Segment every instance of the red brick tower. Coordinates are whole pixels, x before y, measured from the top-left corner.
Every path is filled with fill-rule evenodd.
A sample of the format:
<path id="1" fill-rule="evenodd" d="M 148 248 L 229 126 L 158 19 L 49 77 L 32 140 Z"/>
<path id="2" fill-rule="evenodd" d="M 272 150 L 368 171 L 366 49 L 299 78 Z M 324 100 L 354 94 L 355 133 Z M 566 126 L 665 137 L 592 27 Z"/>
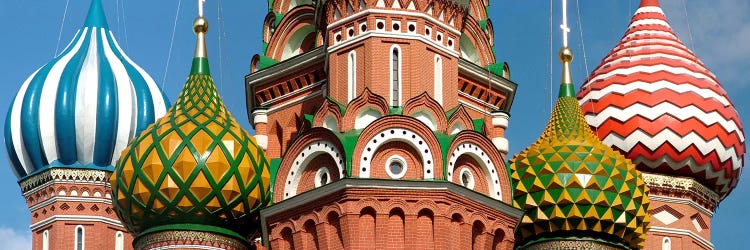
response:
<path id="1" fill-rule="evenodd" d="M 120 47 L 108 26 L 100 0 L 93 0 L 84 24 L 66 48 L 51 61 L 37 70 L 24 82 L 12 103 L 5 124 L 5 144 L 13 171 L 19 179 L 19 184 L 31 213 L 32 247 L 39 250 L 58 249 L 132 249 L 132 237 L 122 225 L 113 210 L 108 179 L 120 154 L 128 140 L 166 112 L 167 105 L 164 96 L 152 78 L 129 58 Z"/>
<path id="2" fill-rule="evenodd" d="M 253 58 L 250 75 L 246 76 L 247 102 L 250 119 L 256 131 L 256 138 L 271 160 L 273 205 L 261 211 L 263 246 L 278 249 L 506 249 L 513 247 L 515 227 L 523 212 L 510 206 L 512 192 L 505 160 L 509 142 L 504 138 L 516 84 L 510 81 L 507 64 L 495 64 L 492 24 L 488 18 L 486 1 L 424 0 L 337 0 L 328 1 L 271 1 L 264 25 L 264 53 Z"/>
<path id="3" fill-rule="evenodd" d="M 720 201 L 730 193 L 739 180 L 745 152 L 745 137 L 740 119 L 729 97 L 716 78 L 688 47 L 683 44 L 672 30 L 664 13 L 657 0 L 642 0 L 625 34 L 619 42 L 592 73 L 582 87 L 578 97 L 589 123 L 603 142 L 620 151 L 636 164 L 650 190 L 649 197 L 651 201 L 651 225 L 646 242 L 646 249 L 714 249 L 710 241 L 711 231 L 711 219 Z"/>

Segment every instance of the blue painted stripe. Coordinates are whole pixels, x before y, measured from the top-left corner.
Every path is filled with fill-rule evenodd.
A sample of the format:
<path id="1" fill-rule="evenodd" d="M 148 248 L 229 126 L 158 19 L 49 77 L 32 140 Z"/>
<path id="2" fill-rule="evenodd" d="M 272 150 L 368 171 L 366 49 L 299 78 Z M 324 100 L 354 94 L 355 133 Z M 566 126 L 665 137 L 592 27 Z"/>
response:
<path id="1" fill-rule="evenodd" d="M 63 52 L 59 56 L 43 67 L 31 81 L 28 87 L 22 103 L 21 116 L 21 129 L 25 148 L 28 153 L 33 166 L 29 166 L 33 169 L 38 169 L 50 164 L 47 160 L 43 149 L 41 143 L 39 124 L 39 112 L 42 88 L 51 68 L 66 54 L 75 46 L 71 46 L 68 50 Z M 79 32 L 78 37 L 74 38 L 74 42 L 84 36 L 83 32 Z"/>
<path id="2" fill-rule="evenodd" d="M 8 157 L 11 164 L 11 168 L 16 176 L 16 177 L 21 178 L 27 174 L 20 161 L 16 152 L 13 141 L 13 137 L 11 121 L 12 112 L 13 106 L 11 105 L 7 113 L 4 132 L 5 134 L 5 143 Z M 13 104 L 16 98 L 13 98 Z"/>
<path id="3" fill-rule="evenodd" d="M 60 163 L 68 165 L 74 164 L 78 161 L 76 137 L 76 101 L 77 89 L 79 78 L 88 50 L 90 39 L 85 39 L 80 47 L 85 49 L 80 49 L 71 59 L 66 66 L 62 73 L 57 92 L 55 107 L 55 134 L 57 142 L 58 155 Z"/>
<path id="4" fill-rule="evenodd" d="M 135 135 L 139 135 L 149 124 L 153 123 L 155 119 L 154 102 L 149 88 L 144 78 L 137 70 L 134 66 L 127 62 L 114 43 L 114 39 L 109 32 L 106 32 L 108 42 L 110 47 L 119 60 L 122 62 L 132 83 L 135 93 L 134 101 L 136 105 L 135 113 L 136 111 L 136 122 Z"/>
<path id="5" fill-rule="evenodd" d="M 111 165 L 113 155 L 116 141 L 118 112 L 118 105 L 117 90 L 113 72 L 109 63 L 104 55 L 103 46 L 97 46 L 97 55 L 99 58 L 99 81 L 97 97 L 96 130 L 95 135 L 94 146 L 93 163 L 98 166 L 107 166 Z M 97 40 L 100 44 L 104 42 L 101 35 L 97 33 Z"/>

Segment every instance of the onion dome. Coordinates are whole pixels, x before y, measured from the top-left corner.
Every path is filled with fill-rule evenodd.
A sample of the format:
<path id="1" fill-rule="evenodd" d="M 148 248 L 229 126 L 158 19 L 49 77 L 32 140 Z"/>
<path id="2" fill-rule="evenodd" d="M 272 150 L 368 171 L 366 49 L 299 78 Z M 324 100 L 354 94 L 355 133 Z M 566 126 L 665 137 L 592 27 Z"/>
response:
<path id="1" fill-rule="evenodd" d="M 640 173 L 629 160 L 600 141 L 588 127 L 576 98 L 570 75 L 570 62 L 573 56 L 569 49 L 565 48 L 559 53 L 564 64 L 564 73 L 560 93 L 549 122 L 541 136 L 530 146 L 515 156 L 510 162 L 511 175 L 514 189 L 514 205 L 526 211 L 516 232 L 518 241 L 517 246 L 524 247 L 543 242 L 562 240 L 579 240 L 601 242 L 627 249 L 642 247 L 649 222 L 648 211 L 649 200 L 646 194 L 647 190 Z"/>
<path id="2" fill-rule="evenodd" d="M 737 185 L 744 162 L 745 138 L 740 119 L 726 92 L 716 78 L 706 67 L 676 36 L 656 0 L 644 0 L 630 22 L 630 26 L 621 40 L 592 73 L 582 87 L 578 97 L 588 122 L 605 143 L 620 151 L 635 163 L 638 170 L 693 178 L 724 197 Z"/>
<path id="3" fill-rule="evenodd" d="M 111 178 L 114 205 L 120 219 L 129 230 L 137 235 L 141 235 L 168 230 L 187 230 L 217 233 L 243 240 L 246 232 L 253 229 L 259 209 L 266 205 L 270 199 L 269 187 L 270 181 L 269 162 L 253 137 L 243 130 L 227 109 L 219 96 L 210 74 L 205 45 L 205 34 L 208 28 L 207 20 L 200 16 L 192 26 L 198 37 L 196 53 L 188 79 L 176 102 L 163 118 L 159 119 L 133 140 L 123 152 L 123 157 L 117 162 L 116 169 Z"/>
<path id="4" fill-rule="evenodd" d="M 93 0 L 85 23 L 67 47 L 58 56 L 35 72 L 24 82 L 10 107 L 5 124 L 5 142 L 12 169 L 19 179 L 53 167 L 79 168 L 112 171 L 113 166 L 130 139 L 167 112 L 166 98 L 152 78 L 124 53 L 108 27 L 100 0 Z"/>

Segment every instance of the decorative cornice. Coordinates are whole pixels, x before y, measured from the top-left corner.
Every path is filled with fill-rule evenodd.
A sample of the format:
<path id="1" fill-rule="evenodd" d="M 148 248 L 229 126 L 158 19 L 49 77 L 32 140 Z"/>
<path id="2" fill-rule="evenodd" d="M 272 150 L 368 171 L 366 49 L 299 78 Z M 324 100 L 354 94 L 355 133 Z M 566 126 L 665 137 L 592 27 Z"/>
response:
<path id="1" fill-rule="evenodd" d="M 649 232 L 654 232 L 672 234 L 687 236 L 693 239 L 697 242 L 701 244 L 708 249 L 713 250 L 715 247 L 711 242 L 698 235 L 693 232 L 686 230 L 670 228 L 654 226 L 652 226 L 649 230 Z"/>
<path id="2" fill-rule="evenodd" d="M 526 247 L 521 247 L 521 249 L 528 250 L 581 250 L 590 249 L 613 250 L 621 250 L 624 248 L 619 247 L 609 244 L 601 242 L 589 240 L 553 240 L 549 241 L 546 241 L 530 245 Z"/>
<path id="3" fill-rule="evenodd" d="M 44 227 L 54 222 L 61 221 L 70 221 L 78 223 L 83 222 L 95 222 L 104 223 L 113 226 L 117 227 L 124 228 L 122 224 L 119 220 L 109 218 L 101 216 L 72 215 L 55 215 L 30 225 L 31 231 Z"/>
<path id="4" fill-rule="evenodd" d="M 149 249 L 170 246 L 189 244 L 194 245 L 198 244 L 205 247 L 218 247 L 222 249 L 240 249 L 244 250 L 248 248 L 243 242 L 237 239 L 210 232 L 194 231 L 162 231 L 144 235 L 137 238 L 134 244 L 135 249 Z"/>
<path id="5" fill-rule="evenodd" d="M 670 196 L 671 193 L 689 193 L 692 199 L 703 206 L 708 210 L 713 211 L 719 203 L 720 199 L 719 195 L 700 183 L 691 178 L 670 176 L 644 172 L 642 174 L 644 181 L 650 188 L 650 195 Z"/>
<path id="6" fill-rule="evenodd" d="M 52 168 L 24 179 L 19 182 L 22 192 L 26 192 L 36 187 L 53 180 L 60 181 L 69 181 L 92 182 L 101 182 L 108 183 L 108 179 L 111 173 L 106 171 L 89 169 L 79 169 L 57 168 Z"/>

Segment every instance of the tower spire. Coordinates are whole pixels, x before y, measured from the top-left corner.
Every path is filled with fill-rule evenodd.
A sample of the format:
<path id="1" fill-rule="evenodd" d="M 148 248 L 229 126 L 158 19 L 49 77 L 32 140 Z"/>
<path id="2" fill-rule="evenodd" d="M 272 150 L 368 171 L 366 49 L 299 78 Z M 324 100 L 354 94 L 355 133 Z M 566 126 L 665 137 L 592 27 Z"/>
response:
<path id="1" fill-rule="evenodd" d="M 108 29 L 108 26 L 102 5 L 101 0 L 92 0 L 87 16 L 84 26 L 87 27 L 98 27 Z"/>
<path id="2" fill-rule="evenodd" d="M 646 6 L 660 7 L 659 1 L 657 0 L 641 0 L 640 6 L 638 7 L 648 7 Z"/>
<path id="3" fill-rule="evenodd" d="M 195 20 L 193 24 L 193 30 L 196 35 L 196 45 L 193 62 L 191 70 L 191 74 L 210 74 L 208 61 L 207 57 L 206 40 L 206 34 L 208 30 L 208 21 L 203 16 L 203 4 L 206 0 L 198 0 L 198 7 L 199 11 L 198 16 Z"/>
<path id="4" fill-rule="evenodd" d="M 562 0 L 562 16 L 563 18 L 561 26 L 563 39 L 563 46 L 559 53 L 559 58 L 562 63 L 562 72 L 561 83 L 558 97 L 575 97 L 575 92 L 573 84 L 571 71 L 570 64 L 573 60 L 573 56 L 572 52 L 568 47 L 568 33 L 571 31 L 567 24 L 567 0 Z"/>

